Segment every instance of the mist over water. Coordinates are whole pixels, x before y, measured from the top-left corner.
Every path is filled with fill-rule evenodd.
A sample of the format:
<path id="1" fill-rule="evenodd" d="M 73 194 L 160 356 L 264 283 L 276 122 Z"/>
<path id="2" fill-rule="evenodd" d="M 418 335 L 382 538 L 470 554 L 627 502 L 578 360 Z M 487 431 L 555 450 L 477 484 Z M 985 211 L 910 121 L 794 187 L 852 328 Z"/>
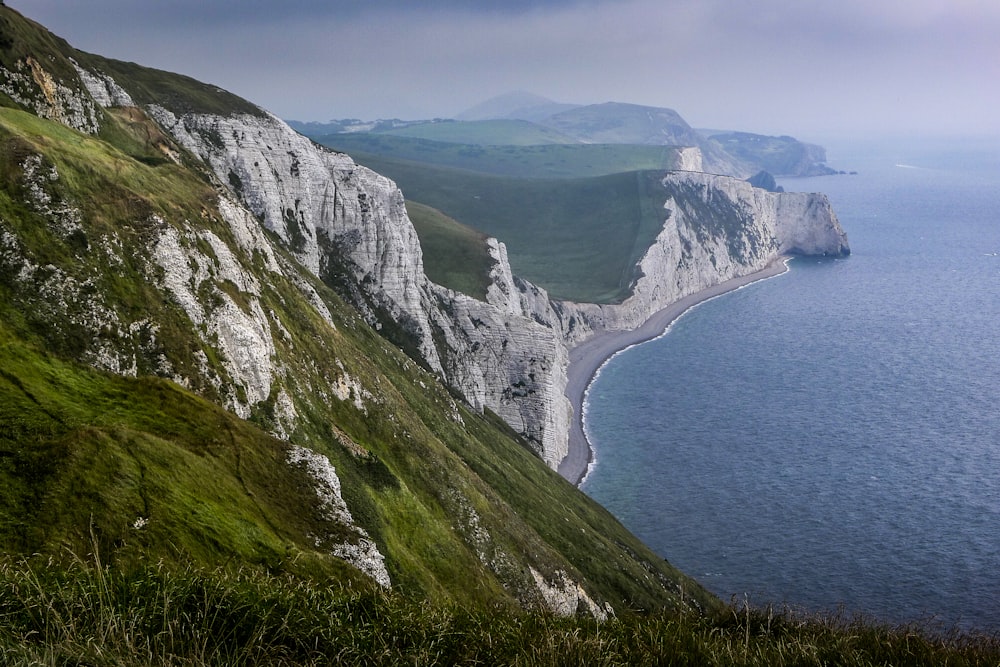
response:
<path id="1" fill-rule="evenodd" d="M 582 487 L 659 553 L 719 596 L 814 610 L 861 612 L 892 622 L 933 619 L 946 626 L 1000 630 L 1000 168 L 999 152 L 972 146 L 867 149 L 830 154 L 834 166 L 859 170 L 859 175 L 782 180 L 785 189 L 827 192 L 851 242 L 853 255 L 845 260 L 795 259 L 786 274 L 715 299 L 685 314 L 666 336 L 618 355 L 605 366 L 589 392 L 587 427 L 598 461 Z"/>

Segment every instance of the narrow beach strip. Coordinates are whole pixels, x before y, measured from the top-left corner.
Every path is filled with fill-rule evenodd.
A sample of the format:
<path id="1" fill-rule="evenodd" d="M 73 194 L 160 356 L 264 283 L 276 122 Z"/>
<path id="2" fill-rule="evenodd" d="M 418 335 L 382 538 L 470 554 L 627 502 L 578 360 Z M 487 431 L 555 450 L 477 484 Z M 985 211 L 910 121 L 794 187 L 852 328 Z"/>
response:
<path id="1" fill-rule="evenodd" d="M 752 283 L 782 274 L 787 270 L 788 257 L 778 257 L 762 270 L 729 280 L 687 296 L 654 313 L 640 326 L 633 330 L 601 333 L 570 349 L 567 376 L 566 395 L 570 400 L 574 412 L 570 430 L 567 455 L 559 464 L 558 473 L 578 487 L 583 480 L 593 459 L 593 450 L 584 430 L 584 403 L 587 390 L 601 367 L 619 351 L 662 335 L 672 322 L 689 308 L 707 300 Z"/>

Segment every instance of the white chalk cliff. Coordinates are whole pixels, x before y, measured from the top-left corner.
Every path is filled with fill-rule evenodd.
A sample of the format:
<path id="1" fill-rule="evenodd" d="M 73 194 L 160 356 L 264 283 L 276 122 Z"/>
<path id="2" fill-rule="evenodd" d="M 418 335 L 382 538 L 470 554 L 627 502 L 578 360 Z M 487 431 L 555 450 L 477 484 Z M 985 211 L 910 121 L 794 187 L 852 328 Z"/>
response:
<path id="1" fill-rule="evenodd" d="M 631 285 L 631 294 L 622 304 L 587 304 L 564 302 L 560 304 L 566 342 L 573 346 L 599 331 L 625 331 L 638 327 L 653 313 L 689 295 L 723 282 L 761 270 L 778 257 L 790 255 L 844 256 L 850 253 L 847 239 L 826 196 L 815 193 L 774 193 L 751 186 L 748 182 L 732 177 L 693 172 L 671 172 L 662 179 L 668 198 L 664 205 L 664 223 L 660 232 L 639 263 L 639 278 Z"/>

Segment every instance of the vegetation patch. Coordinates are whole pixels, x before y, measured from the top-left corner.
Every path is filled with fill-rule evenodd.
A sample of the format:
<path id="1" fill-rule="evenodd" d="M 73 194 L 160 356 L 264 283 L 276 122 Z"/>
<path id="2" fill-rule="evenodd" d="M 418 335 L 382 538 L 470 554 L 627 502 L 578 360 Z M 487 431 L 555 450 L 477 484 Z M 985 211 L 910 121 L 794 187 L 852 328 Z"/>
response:
<path id="1" fill-rule="evenodd" d="M 425 273 L 433 282 L 484 301 L 490 282 L 489 275 L 496 261 L 488 254 L 487 235 L 461 224 L 433 208 L 409 200 L 406 205 L 407 213 L 417 232 L 423 254 Z"/>

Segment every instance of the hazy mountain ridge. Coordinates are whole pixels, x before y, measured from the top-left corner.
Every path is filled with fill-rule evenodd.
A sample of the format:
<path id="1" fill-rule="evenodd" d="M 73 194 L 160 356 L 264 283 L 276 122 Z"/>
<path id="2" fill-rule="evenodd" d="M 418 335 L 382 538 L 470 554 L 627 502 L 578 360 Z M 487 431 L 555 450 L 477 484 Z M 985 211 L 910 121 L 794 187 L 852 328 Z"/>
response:
<path id="1" fill-rule="evenodd" d="M 323 123 L 288 121 L 293 128 L 315 139 L 334 134 L 385 134 L 483 146 L 503 144 L 541 145 L 571 141 L 587 144 L 616 144 L 640 146 L 657 146 L 696 149 L 701 153 L 702 171 L 745 178 L 763 170 L 778 176 L 807 176 L 836 173 L 825 165 L 826 157 L 823 147 L 801 142 L 789 136 L 774 137 L 744 132 L 707 132 L 694 129 L 673 109 L 614 102 L 585 105 L 567 105 L 526 93 L 513 93 L 494 98 L 456 116 L 455 120 L 439 119 L 420 121 L 362 121 L 354 119 Z M 488 132 L 477 133 L 476 126 L 489 127 L 491 122 L 524 122 L 521 137 L 512 129 L 504 135 Z M 543 133 L 543 128 L 560 134 L 548 136 Z"/>

